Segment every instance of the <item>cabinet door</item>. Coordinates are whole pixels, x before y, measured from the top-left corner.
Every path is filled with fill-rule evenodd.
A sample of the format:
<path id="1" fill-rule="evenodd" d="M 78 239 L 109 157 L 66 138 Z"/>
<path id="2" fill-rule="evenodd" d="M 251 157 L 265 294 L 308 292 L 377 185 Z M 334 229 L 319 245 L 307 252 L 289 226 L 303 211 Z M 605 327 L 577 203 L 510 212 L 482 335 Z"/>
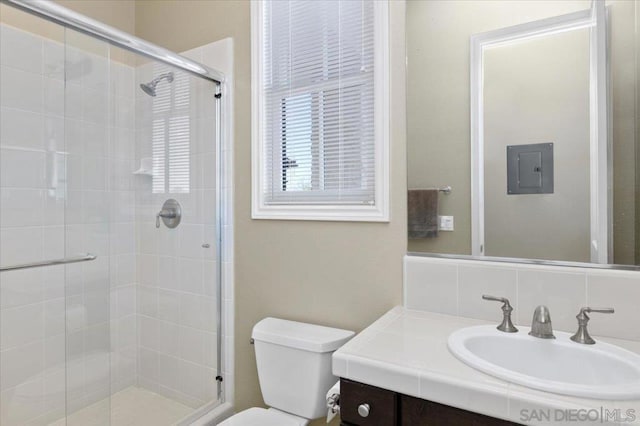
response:
<path id="1" fill-rule="evenodd" d="M 463 425 L 468 426 L 504 426 L 517 425 L 514 423 L 467 411 L 441 404 L 408 396 L 402 395 L 400 405 L 400 424 L 403 426 L 459 426 Z"/>
<path id="2" fill-rule="evenodd" d="M 398 395 L 394 392 L 344 379 L 341 379 L 341 395 L 340 399 L 341 419 L 345 422 L 353 425 L 362 426 L 393 426 L 397 425 L 397 417 Z"/>

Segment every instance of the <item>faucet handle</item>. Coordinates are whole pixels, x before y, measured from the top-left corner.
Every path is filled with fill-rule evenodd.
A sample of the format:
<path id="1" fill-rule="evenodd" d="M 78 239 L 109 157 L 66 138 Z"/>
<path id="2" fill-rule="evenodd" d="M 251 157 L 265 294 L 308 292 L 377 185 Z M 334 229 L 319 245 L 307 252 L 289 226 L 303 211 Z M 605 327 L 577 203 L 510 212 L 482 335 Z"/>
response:
<path id="1" fill-rule="evenodd" d="M 509 301 L 507 298 L 494 296 L 488 295 L 482 295 L 482 299 L 490 301 L 496 301 L 501 302 L 507 305 L 508 306 L 510 306 L 510 302 Z"/>
<path id="2" fill-rule="evenodd" d="M 590 335 L 587 328 L 588 323 L 590 318 L 587 314 L 592 312 L 599 313 L 606 313 L 611 314 L 615 312 L 613 308 L 600 308 L 582 307 L 576 317 L 578 321 L 578 329 L 574 335 L 570 337 L 571 340 L 578 343 L 591 345 L 596 343 L 594 339 Z"/>
<path id="3" fill-rule="evenodd" d="M 498 330 L 509 333 L 514 333 L 519 331 L 513 324 L 511 320 L 511 313 L 513 309 L 508 299 L 503 297 L 499 297 L 488 295 L 482 295 L 482 299 L 490 301 L 497 301 L 503 303 L 501 308 L 503 312 L 503 319 L 500 325 L 496 327 Z"/>
<path id="4" fill-rule="evenodd" d="M 593 313 L 591 312 L 599 313 L 603 313 L 612 314 L 615 312 L 614 308 L 600 308 L 582 307 L 579 312 L 578 316 L 586 316 L 586 313 Z"/>

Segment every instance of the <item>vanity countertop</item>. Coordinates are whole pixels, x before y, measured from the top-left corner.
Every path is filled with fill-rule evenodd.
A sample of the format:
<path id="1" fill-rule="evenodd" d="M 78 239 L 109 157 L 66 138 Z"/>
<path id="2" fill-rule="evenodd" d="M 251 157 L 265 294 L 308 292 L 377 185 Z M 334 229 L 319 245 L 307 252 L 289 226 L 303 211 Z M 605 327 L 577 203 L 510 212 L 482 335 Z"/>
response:
<path id="1" fill-rule="evenodd" d="M 600 424 L 619 425 L 640 424 L 640 400 L 610 401 L 572 397 L 535 390 L 498 379 L 473 369 L 457 359 L 448 350 L 447 339 L 453 331 L 470 326 L 492 324 L 486 321 L 406 309 L 402 307 L 394 307 L 333 354 L 333 372 L 336 376 L 424 399 L 475 412 L 524 424 Z M 607 342 L 640 354 L 640 342 L 600 337 L 593 338 Z M 581 421 L 576 417 L 587 412 L 578 410 L 592 410 L 589 415 L 598 419 L 594 422 Z M 552 422 L 537 420 L 548 414 Z M 613 414 L 619 414 L 618 421 L 610 419 Z M 635 422 L 630 418 L 627 414 L 634 414 Z M 610 412 L 606 421 L 606 409 Z"/>

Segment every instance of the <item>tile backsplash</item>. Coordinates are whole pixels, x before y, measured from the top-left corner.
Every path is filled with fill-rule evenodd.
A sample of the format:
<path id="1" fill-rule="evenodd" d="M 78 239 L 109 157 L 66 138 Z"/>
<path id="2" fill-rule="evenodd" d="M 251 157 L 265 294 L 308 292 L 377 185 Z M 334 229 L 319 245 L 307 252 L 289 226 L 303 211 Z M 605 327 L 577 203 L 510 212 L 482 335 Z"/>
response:
<path id="1" fill-rule="evenodd" d="M 460 259 L 448 259 L 407 255 L 404 259 L 404 304 L 406 308 L 499 322 L 503 318 L 499 303 L 481 300 L 482 293 L 509 298 L 514 308 L 513 319 L 515 324 L 529 327 L 535 307 L 542 304 L 549 307 L 554 329 L 573 333 L 577 327 L 576 315 L 582 306 L 603 307 L 614 307 L 616 312 L 612 315 L 594 314 L 589 325 L 591 334 L 640 341 L 640 319 L 637 315 L 640 298 L 640 272 L 631 271 L 492 262 Z"/>

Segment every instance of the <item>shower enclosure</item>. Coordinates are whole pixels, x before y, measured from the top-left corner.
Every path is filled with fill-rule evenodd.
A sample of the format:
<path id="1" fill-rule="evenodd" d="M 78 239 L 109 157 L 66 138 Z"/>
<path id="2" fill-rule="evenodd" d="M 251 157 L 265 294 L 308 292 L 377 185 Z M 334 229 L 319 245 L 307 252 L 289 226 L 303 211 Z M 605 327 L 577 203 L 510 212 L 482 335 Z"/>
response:
<path id="1" fill-rule="evenodd" d="M 179 423 L 223 401 L 221 362 L 221 249 L 219 153 L 221 138 L 221 73 L 49 3 L 3 0 L 0 34 L 0 425 L 167 425 Z"/>

